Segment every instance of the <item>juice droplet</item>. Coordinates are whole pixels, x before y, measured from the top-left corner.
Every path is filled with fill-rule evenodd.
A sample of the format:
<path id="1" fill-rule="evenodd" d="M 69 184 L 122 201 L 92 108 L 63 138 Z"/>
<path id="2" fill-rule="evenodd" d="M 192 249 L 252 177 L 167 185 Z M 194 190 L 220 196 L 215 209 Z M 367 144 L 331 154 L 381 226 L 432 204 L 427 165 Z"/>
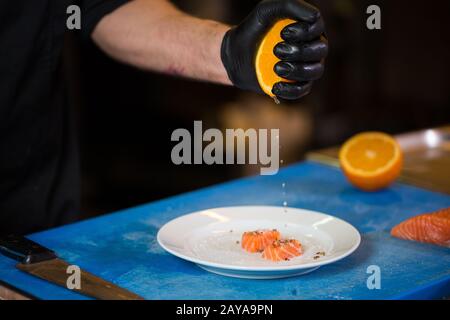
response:
<path id="1" fill-rule="evenodd" d="M 281 102 L 280 101 L 275 95 L 273 98 L 274 102 L 278 105 L 280 105 Z"/>

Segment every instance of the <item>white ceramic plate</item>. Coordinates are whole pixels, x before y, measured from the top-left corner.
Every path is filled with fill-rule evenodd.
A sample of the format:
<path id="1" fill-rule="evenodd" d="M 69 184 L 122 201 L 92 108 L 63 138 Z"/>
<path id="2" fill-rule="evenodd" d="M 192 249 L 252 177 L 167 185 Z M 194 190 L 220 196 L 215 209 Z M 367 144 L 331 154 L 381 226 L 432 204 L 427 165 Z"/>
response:
<path id="1" fill-rule="evenodd" d="M 169 222 L 160 229 L 157 236 L 158 243 L 168 252 L 178 257 L 195 263 L 208 271 L 227 276 L 256 279 L 270 279 L 294 276 L 310 272 L 321 266 L 335 262 L 349 255 L 356 250 L 360 243 L 360 234 L 353 226 L 342 220 L 332 216 L 312 211 L 293 208 L 262 206 L 242 206 L 211 209 L 197 212 L 180 217 Z M 283 237 L 298 239 L 304 247 L 304 254 L 289 261 L 273 262 L 263 259 L 259 253 L 252 254 L 243 250 L 240 245 L 241 236 L 246 231 L 258 230 L 256 229 L 276 229 L 280 231 Z M 325 252 L 324 256 L 318 255 L 317 252 Z"/>

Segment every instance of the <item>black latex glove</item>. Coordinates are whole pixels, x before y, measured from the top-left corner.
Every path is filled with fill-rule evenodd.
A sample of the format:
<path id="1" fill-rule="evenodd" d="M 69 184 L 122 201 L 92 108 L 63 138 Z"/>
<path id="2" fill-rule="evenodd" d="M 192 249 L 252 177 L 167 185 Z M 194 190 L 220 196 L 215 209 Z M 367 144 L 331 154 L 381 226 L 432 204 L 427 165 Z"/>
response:
<path id="1" fill-rule="evenodd" d="M 328 41 L 323 37 L 324 29 L 324 23 L 318 9 L 301 0 L 263 0 L 258 5 L 242 23 L 227 32 L 222 42 L 222 60 L 231 81 L 236 87 L 257 92 L 262 92 L 256 76 L 255 65 L 255 58 L 260 42 L 273 25 L 281 19 L 289 18 L 298 22 L 284 28 L 281 35 L 284 41 L 274 48 L 275 55 L 282 60 L 275 67 L 275 72 L 283 78 L 296 81 L 292 83 L 280 82 L 273 86 L 272 92 L 279 98 L 289 100 L 299 99 L 310 92 L 313 81 L 319 79 L 324 73 L 324 60 L 328 52 Z"/>

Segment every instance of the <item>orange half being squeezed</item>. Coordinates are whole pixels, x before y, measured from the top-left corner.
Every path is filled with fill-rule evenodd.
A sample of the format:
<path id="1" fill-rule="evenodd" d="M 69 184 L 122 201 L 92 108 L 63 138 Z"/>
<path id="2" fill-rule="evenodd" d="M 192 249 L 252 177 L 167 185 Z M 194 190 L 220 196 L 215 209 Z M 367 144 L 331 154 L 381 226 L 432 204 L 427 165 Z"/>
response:
<path id="1" fill-rule="evenodd" d="M 293 82 L 277 75 L 274 70 L 275 65 L 281 60 L 274 55 L 274 47 L 279 43 L 284 41 L 281 37 L 281 33 L 284 28 L 289 25 L 296 22 L 296 21 L 289 19 L 284 19 L 277 22 L 268 32 L 261 42 L 256 55 L 255 64 L 255 68 L 258 81 L 261 88 L 265 93 L 271 97 L 275 97 L 275 95 L 271 92 L 274 85 L 279 82 Z"/>

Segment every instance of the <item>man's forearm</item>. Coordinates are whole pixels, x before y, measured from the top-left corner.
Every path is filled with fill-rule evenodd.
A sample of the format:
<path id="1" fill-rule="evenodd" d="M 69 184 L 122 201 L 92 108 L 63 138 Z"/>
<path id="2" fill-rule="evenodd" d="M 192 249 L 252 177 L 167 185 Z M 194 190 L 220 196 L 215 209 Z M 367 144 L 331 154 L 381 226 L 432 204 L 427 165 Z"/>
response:
<path id="1" fill-rule="evenodd" d="M 231 84 L 220 57 L 221 44 L 224 35 L 229 28 L 225 25 L 212 21 L 195 18 L 181 12 L 166 0 L 134 0 L 116 10 L 102 19 L 95 29 L 92 36 L 97 45 L 114 58 L 142 69 L 149 70 L 201 80 L 205 80 L 225 84 Z"/>

